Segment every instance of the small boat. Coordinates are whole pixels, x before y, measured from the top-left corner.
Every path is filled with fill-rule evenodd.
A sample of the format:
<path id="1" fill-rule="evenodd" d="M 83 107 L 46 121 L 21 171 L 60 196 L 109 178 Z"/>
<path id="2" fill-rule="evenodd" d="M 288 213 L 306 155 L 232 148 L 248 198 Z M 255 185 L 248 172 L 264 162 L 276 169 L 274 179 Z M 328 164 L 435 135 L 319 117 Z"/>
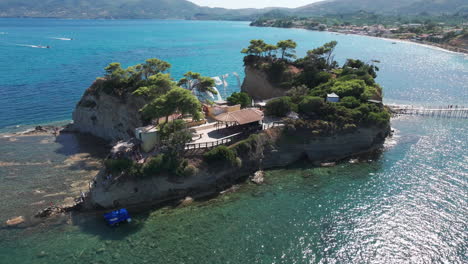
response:
<path id="1" fill-rule="evenodd" d="M 392 42 L 392 44 L 398 44 L 396 42 Z"/>
<path id="2" fill-rule="evenodd" d="M 130 223 L 132 219 L 131 219 L 130 215 L 126 209 L 120 209 L 118 210 L 117 210 L 107 213 L 104 214 L 104 217 L 107 222 L 108 225 L 112 226 L 116 226 L 121 223 L 123 222 L 127 222 Z"/>

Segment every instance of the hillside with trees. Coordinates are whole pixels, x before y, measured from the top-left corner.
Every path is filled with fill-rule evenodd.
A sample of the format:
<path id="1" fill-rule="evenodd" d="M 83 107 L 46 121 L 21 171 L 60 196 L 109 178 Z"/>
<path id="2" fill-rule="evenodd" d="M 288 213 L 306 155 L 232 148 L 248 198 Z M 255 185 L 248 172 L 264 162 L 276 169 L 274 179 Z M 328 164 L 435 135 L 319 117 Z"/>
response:
<path id="1" fill-rule="evenodd" d="M 417 15 L 423 13 L 427 13 L 433 15 L 464 13 L 468 13 L 468 3 L 464 0 L 394 0 L 390 1 L 386 0 L 327 0 L 300 7 L 294 10 L 295 15 L 316 15 L 339 14 L 350 13 L 359 11 L 374 12 L 379 14 L 394 15 Z"/>
<path id="2" fill-rule="evenodd" d="M 423 13 L 428 15 L 467 14 L 468 8 L 465 0 L 395 0 L 391 1 L 383 0 L 328 0 L 315 3 L 294 9 L 286 8 L 240 9 L 211 8 L 199 6 L 187 0 L 100 0 L 93 1 L 85 0 L 45 0 L 39 1 L 17 0 L 0 0 L 0 17 L 37 17 L 91 19 L 95 18 L 118 19 L 130 19 L 151 18 L 164 19 L 243 20 L 254 20 L 271 12 L 277 16 L 280 12 L 288 16 L 320 16 L 342 14 L 363 11 L 389 15 L 419 15 Z"/>
<path id="3" fill-rule="evenodd" d="M 40 1 L 18 0 L 0 0 L 0 17 L 36 17 L 59 18 L 67 18 L 90 19 L 96 18 L 117 19 L 138 19 L 142 18 L 175 19 L 244 19 L 259 11 L 253 9 L 233 10 L 229 10 L 221 8 L 211 8 L 199 6 L 189 1 L 183 0 L 97 0 L 93 1 L 85 0 L 44 0 Z"/>

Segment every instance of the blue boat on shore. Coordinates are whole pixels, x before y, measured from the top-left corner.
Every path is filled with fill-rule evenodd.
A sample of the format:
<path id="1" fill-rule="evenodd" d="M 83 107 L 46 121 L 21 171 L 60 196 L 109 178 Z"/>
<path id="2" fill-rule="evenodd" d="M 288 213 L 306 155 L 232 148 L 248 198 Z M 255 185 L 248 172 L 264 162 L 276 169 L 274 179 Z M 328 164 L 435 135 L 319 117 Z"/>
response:
<path id="1" fill-rule="evenodd" d="M 121 209 L 117 210 L 104 214 L 104 217 L 108 224 L 108 225 L 113 226 L 115 226 L 119 224 L 119 223 L 126 222 L 130 223 L 131 221 L 131 217 L 127 210 L 125 209 Z"/>

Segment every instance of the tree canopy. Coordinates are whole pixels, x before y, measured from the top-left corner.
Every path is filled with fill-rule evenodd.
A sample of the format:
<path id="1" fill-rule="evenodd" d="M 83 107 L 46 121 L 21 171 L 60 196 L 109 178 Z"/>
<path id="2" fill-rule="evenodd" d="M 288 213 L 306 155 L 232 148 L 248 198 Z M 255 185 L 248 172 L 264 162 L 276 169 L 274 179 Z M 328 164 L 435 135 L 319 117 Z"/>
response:
<path id="1" fill-rule="evenodd" d="M 227 101 L 230 106 L 240 104 L 242 108 L 244 108 L 250 106 L 251 106 L 252 99 L 251 98 L 247 93 L 243 92 L 234 92 L 232 95 L 227 98 Z"/>
<path id="2" fill-rule="evenodd" d="M 281 59 L 288 58 L 296 58 L 295 51 L 297 44 L 296 42 L 290 39 L 288 40 L 279 41 L 277 44 L 277 46 L 280 51 L 281 55 Z"/>
<path id="3" fill-rule="evenodd" d="M 171 68 L 171 64 L 169 64 L 169 63 L 156 58 L 150 58 L 152 59 L 147 59 L 142 68 L 145 77 L 147 80 L 150 76 L 155 75 L 159 73 L 163 73 L 170 69 Z"/>
<path id="4" fill-rule="evenodd" d="M 279 51 L 281 55 L 281 59 L 292 59 L 296 57 L 295 53 L 296 46 L 297 48 L 297 43 L 292 40 L 285 40 L 279 41 L 276 45 L 265 43 L 265 41 L 260 39 L 255 39 L 250 41 L 250 45 L 242 50 L 241 53 L 251 55 L 267 58 L 274 59 Z"/>
<path id="5" fill-rule="evenodd" d="M 149 77 L 146 82 L 144 86 L 140 87 L 132 93 L 135 95 L 140 96 L 146 96 L 149 98 L 155 98 L 166 93 L 170 90 L 177 87 L 177 85 L 171 78 L 170 74 L 159 73 L 156 74 Z"/>
<path id="6" fill-rule="evenodd" d="M 337 45 L 337 41 L 333 41 L 326 43 L 322 46 L 314 49 L 307 52 L 307 58 L 314 60 L 316 62 L 322 59 L 325 66 L 324 68 L 329 69 L 335 68 L 338 64 L 334 61 L 334 57 L 333 54 L 335 49 Z"/>
<path id="7" fill-rule="evenodd" d="M 155 99 L 148 104 L 142 108 L 142 114 L 144 119 L 149 120 L 164 117 L 166 117 L 166 122 L 170 115 L 177 112 L 183 115 L 186 114 L 190 114 L 194 120 L 200 120 L 202 117 L 201 108 L 201 104 L 199 100 L 188 90 L 178 87 L 172 89 L 165 94 Z"/>
<path id="8" fill-rule="evenodd" d="M 190 91 L 195 92 L 210 92 L 213 94 L 217 94 L 217 91 L 212 87 L 215 87 L 215 82 L 212 78 L 203 76 L 199 73 L 189 71 L 189 72 L 185 73 L 183 78 L 179 80 L 178 85 Z"/>

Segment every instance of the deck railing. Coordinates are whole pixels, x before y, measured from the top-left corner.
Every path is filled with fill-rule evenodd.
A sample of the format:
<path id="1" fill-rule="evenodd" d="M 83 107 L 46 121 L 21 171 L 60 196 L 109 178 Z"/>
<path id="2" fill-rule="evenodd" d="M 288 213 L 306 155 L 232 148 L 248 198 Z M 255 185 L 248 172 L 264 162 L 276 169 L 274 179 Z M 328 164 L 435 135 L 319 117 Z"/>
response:
<path id="1" fill-rule="evenodd" d="M 442 107 L 422 108 L 409 106 L 390 106 L 391 111 L 395 115 L 408 115 L 423 116 L 441 118 L 464 118 L 464 119 L 468 118 L 468 107 L 466 107 L 455 105 L 450 106 Z"/>

